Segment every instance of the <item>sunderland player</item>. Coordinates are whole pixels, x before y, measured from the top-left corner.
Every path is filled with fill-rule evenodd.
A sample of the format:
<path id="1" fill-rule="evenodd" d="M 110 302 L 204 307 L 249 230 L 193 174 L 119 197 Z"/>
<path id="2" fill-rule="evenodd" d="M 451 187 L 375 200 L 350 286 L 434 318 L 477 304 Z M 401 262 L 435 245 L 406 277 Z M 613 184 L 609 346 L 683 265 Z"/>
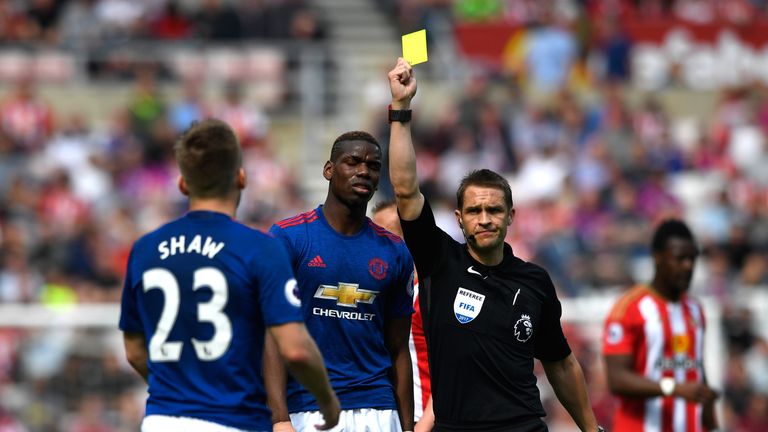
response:
<path id="1" fill-rule="evenodd" d="M 698 251 L 693 235 L 685 223 L 678 220 L 668 220 L 659 225 L 653 237 L 651 246 L 655 268 L 655 274 L 650 286 L 639 285 L 622 296 L 615 304 L 606 321 L 603 344 L 608 380 L 612 393 L 620 398 L 620 406 L 615 417 L 613 429 L 617 431 L 697 432 L 718 429 L 713 406 L 717 394 L 707 385 L 703 363 L 703 344 L 705 321 L 701 304 L 687 295 Z"/>
<path id="2" fill-rule="evenodd" d="M 298 281 L 304 315 L 309 332 L 315 339 L 326 362 L 332 385 L 341 402 L 342 410 L 338 431 L 410 431 L 413 427 L 413 389 L 408 341 L 412 307 L 413 264 L 410 254 L 401 238 L 372 223 L 366 216 L 367 205 L 377 187 L 381 168 L 381 150 L 375 138 L 364 132 L 348 132 L 336 138 L 329 159 L 324 165 L 323 174 L 330 184 L 325 202 L 313 210 L 279 222 L 269 231 L 285 243 Z M 310 430 L 319 409 L 313 396 L 292 380 L 286 383 L 278 361 L 272 356 L 267 356 L 264 373 L 275 425 L 273 430 Z"/>
<path id="3" fill-rule="evenodd" d="M 287 255 L 278 241 L 233 220 L 241 190 L 245 185 L 245 173 L 241 166 L 241 149 L 231 129 L 219 120 L 207 120 L 193 125 L 176 144 L 175 151 L 181 174 L 178 187 L 189 199 L 189 213 L 144 236 L 135 243 L 129 259 L 121 305 L 120 327 L 123 332 L 128 361 L 147 382 L 149 395 L 141 431 L 147 432 L 185 431 L 192 432 L 270 431 L 272 426 L 261 375 L 261 365 L 265 328 L 276 342 L 279 351 L 295 375 L 316 396 L 325 420 L 324 430 L 334 426 L 338 420 L 339 404 L 330 386 L 319 351 L 304 326 L 294 278 Z"/>
<path id="4" fill-rule="evenodd" d="M 431 400 L 430 381 L 426 339 L 423 324 L 420 302 L 418 278 L 414 278 L 414 295 L 413 299 L 414 311 L 411 322 L 411 331 L 409 339 L 409 347 L 412 361 L 414 392 L 414 419 L 417 423 L 415 430 L 420 430 L 422 426 L 430 425 L 426 430 L 430 430 L 433 423 L 430 409 L 426 409 Z M 401 237 L 402 233 L 397 212 L 396 203 L 392 201 L 384 201 L 374 205 L 371 218 L 376 224 Z M 427 417 L 420 421 L 426 411 Z"/>

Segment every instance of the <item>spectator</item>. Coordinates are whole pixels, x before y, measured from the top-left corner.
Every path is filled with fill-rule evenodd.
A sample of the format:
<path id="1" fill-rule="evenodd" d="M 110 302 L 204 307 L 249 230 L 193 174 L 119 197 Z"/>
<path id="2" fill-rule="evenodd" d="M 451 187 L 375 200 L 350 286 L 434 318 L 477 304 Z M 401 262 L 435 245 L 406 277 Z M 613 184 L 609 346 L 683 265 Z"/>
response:
<path id="1" fill-rule="evenodd" d="M 247 39 L 267 39 L 273 37 L 271 31 L 271 4 L 266 0 L 245 0 L 241 2 L 240 17 L 243 30 L 243 36 Z"/>
<path id="2" fill-rule="evenodd" d="M 59 41 L 63 48 L 76 50 L 82 52 L 88 52 L 97 46 L 101 41 L 102 32 L 106 30 L 101 23 L 94 6 L 97 0 L 71 0 L 64 3 L 62 7 L 61 16 L 59 22 Z"/>
<path id="3" fill-rule="evenodd" d="M 202 39 L 210 41 L 231 41 L 240 39 L 242 36 L 242 29 L 240 19 L 236 11 L 231 8 L 228 4 L 224 4 L 221 0 L 203 0 L 201 9 L 195 19 L 195 35 Z"/>
<path id="4" fill-rule="evenodd" d="M 599 42 L 600 48 L 604 57 L 605 67 L 605 74 L 603 79 L 608 82 L 625 82 L 629 80 L 630 76 L 630 56 L 632 44 L 628 36 L 624 33 L 620 23 L 617 19 L 608 16 L 597 23 L 602 25 L 602 33 L 599 37 Z"/>
<path id="5" fill-rule="evenodd" d="M 223 93 L 223 101 L 213 108 L 213 116 L 231 125 L 242 145 L 246 148 L 263 141 L 267 136 L 269 128 L 269 122 L 267 117 L 260 107 L 247 101 L 246 88 L 244 83 L 235 81 L 231 81 L 225 85 Z"/>
<path id="6" fill-rule="evenodd" d="M 95 14 L 104 31 L 103 35 L 113 42 L 119 41 L 136 35 L 142 27 L 142 21 L 145 17 L 147 12 L 147 3 L 128 0 L 99 0 L 94 6 Z"/>
<path id="7" fill-rule="evenodd" d="M 533 88 L 549 93 L 559 90 L 565 83 L 576 56 L 576 44 L 573 34 L 563 28 L 563 23 L 557 22 L 550 12 L 543 11 L 540 21 L 536 23 L 530 31 L 528 38 L 528 52 L 526 56 L 526 65 Z"/>
<path id="8" fill-rule="evenodd" d="M 0 104 L 0 125 L 11 138 L 17 140 L 21 148 L 27 152 L 37 151 L 52 134 L 54 125 L 53 112 L 49 104 L 37 98 L 35 91 L 35 82 L 33 77 L 26 75 L 18 80 L 13 93 Z"/>
<path id="9" fill-rule="evenodd" d="M 27 18 L 22 11 L 17 10 L 12 2 L 3 0 L 0 4 L 0 43 L 4 44 L 11 43 L 16 43 L 27 40 L 32 38 L 32 31 L 31 26 Z"/>
<path id="10" fill-rule="evenodd" d="M 162 13 L 152 21 L 150 29 L 150 35 L 154 38 L 162 40 L 176 40 L 188 38 L 192 33 L 193 27 L 192 23 L 180 10 L 177 1 L 171 0 L 166 3 Z"/>
<path id="11" fill-rule="evenodd" d="M 153 127 L 161 118 L 165 111 L 165 102 L 159 92 L 157 85 L 155 71 L 150 67 L 138 70 L 138 75 L 136 79 L 134 91 L 128 107 L 132 117 L 132 123 L 131 128 L 140 138 L 147 138 L 150 134 Z"/>
<path id="12" fill-rule="evenodd" d="M 203 97 L 201 90 L 203 83 L 199 80 L 191 78 L 184 80 L 182 84 L 182 94 L 180 99 L 171 104 L 168 115 L 169 121 L 174 130 L 177 134 L 187 129 L 193 121 L 206 118 L 209 114 L 209 109 Z"/>
<path id="13" fill-rule="evenodd" d="M 34 35 L 35 39 L 41 40 L 50 43 L 55 42 L 58 38 L 58 22 L 63 3 L 63 0 L 33 0 L 28 8 L 26 12 L 31 24 L 31 30 Z"/>

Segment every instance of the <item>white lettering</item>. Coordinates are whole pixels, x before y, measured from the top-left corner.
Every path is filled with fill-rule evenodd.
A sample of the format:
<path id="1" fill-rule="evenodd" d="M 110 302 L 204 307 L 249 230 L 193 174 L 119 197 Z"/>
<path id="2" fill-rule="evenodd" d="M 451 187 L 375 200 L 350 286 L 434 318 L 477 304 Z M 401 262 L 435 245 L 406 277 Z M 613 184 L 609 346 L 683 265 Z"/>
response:
<path id="1" fill-rule="evenodd" d="M 679 77 L 682 83 L 690 88 L 698 90 L 711 90 L 726 86 L 730 86 L 747 81 L 759 81 L 768 84 L 768 74 L 764 66 L 768 60 L 768 51 L 764 45 L 754 47 L 729 29 L 720 29 L 713 44 L 699 41 L 685 28 L 674 28 L 668 32 L 660 44 L 641 41 L 636 46 L 632 54 L 633 81 L 636 86 L 645 90 L 655 90 L 663 88 L 668 83 L 672 71 L 679 69 Z"/>
<path id="2" fill-rule="evenodd" d="M 207 256 L 212 259 L 224 246 L 224 242 L 219 242 L 217 243 L 213 241 L 211 237 L 207 237 L 203 249 L 202 254 Z"/>
<path id="3" fill-rule="evenodd" d="M 313 310 L 313 314 L 317 316 L 324 316 L 328 317 L 359 321 L 373 321 L 375 314 L 358 312 L 340 311 L 332 309 L 326 309 L 315 307 Z"/>
<path id="4" fill-rule="evenodd" d="M 207 237 L 204 245 L 202 245 L 202 239 L 200 235 L 195 235 L 189 244 L 187 245 L 185 235 L 175 236 L 158 244 L 158 251 L 160 254 L 160 259 L 163 260 L 173 255 L 188 253 L 198 253 L 212 259 L 224 248 L 225 242 L 216 242 L 211 237 Z"/>
<path id="5" fill-rule="evenodd" d="M 200 253 L 201 253 L 201 236 L 199 235 L 195 235 L 193 239 L 188 246 L 186 252 L 189 253 L 193 252 Z"/>
<path id="6" fill-rule="evenodd" d="M 184 253 L 185 237 L 183 235 L 179 237 L 172 237 L 170 241 L 170 251 L 171 255 L 175 255 L 177 253 Z"/>
<path id="7" fill-rule="evenodd" d="M 163 260 L 167 258 L 168 257 L 170 253 L 168 247 L 168 241 L 162 241 L 158 246 L 158 250 L 160 253 L 160 259 Z"/>

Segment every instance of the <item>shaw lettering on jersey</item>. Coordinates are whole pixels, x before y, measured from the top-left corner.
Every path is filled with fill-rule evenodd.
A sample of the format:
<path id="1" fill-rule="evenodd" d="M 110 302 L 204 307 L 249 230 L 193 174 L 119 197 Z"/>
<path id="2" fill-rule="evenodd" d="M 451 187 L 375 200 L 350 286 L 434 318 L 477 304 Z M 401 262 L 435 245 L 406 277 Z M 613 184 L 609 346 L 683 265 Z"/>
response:
<path id="1" fill-rule="evenodd" d="M 195 235 L 189 243 L 186 242 L 186 236 L 182 235 L 177 237 L 175 235 L 168 240 L 161 242 L 158 246 L 158 251 L 160 254 L 160 259 L 164 260 L 169 257 L 177 254 L 196 253 L 206 256 L 212 260 L 225 246 L 225 242 L 216 242 L 210 236 L 206 237 L 204 244 L 200 235 Z"/>
<path id="2" fill-rule="evenodd" d="M 319 316 L 325 316 L 329 317 L 345 319 L 349 320 L 366 321 L 373 321 L 375 314 L 370 313 L 366 313 L 345 311 L 340 311 L 332 309 L 326 309 L 318 307 L 314 307 L 313 310 L 313 314 Z"/>

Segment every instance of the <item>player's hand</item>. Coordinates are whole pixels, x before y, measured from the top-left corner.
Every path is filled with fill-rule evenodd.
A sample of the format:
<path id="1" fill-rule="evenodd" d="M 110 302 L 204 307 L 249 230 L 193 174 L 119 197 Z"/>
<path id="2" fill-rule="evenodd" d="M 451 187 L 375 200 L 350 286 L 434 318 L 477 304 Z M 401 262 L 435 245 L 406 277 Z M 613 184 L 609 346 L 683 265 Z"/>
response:
<path id="1" fill-rule="evenodd" d="M 339 401 L 334 393 L 329 401 L 324 404 L 319 404 L 319 410 L 322 415 L 324 420 L 324 424 L 315 425 L 316 429 L 321 430 L 328 430 L 334 427 L 338 424 L 341 409 Z"/>
<path id="2" fill-rule="evenodd" d="M 295 430 L 292 425 L 293 424 L 289 421 L 281 421 L 283 422 L 278 422 L 273 424 L 273 432 L 295 432 Z"/>
<path id="3" fill-rule="evenodd" d="M 392 99 L 392 108 L 396 110 L 402 110 L 409 109 L 411 99 L 415 96 L 417 89 L 416 79 L 413 73 L 413 69 L 409 63 L 401 57 L 399 57 L 395 66 L 388 74 Z"/>
<path id="4" fill-rule="evenodd" d="M 674 393 L 675 396 L 681 397 L 689 401 L 701 403 L 706 403 L 714 401 L 719 396 L 717 392 L 705 384 L 697 382 L 686 382 L 684 383 L 677 383 Z"/>
<path id="5" fill-rule="evenodd" d="M 429 432 L 433 429 L 434 425 L 434 420 L 430 421 L 421 421 L 424 419 L 422 418 L 416 423 L 414 428 L 414 432 Z"/>

